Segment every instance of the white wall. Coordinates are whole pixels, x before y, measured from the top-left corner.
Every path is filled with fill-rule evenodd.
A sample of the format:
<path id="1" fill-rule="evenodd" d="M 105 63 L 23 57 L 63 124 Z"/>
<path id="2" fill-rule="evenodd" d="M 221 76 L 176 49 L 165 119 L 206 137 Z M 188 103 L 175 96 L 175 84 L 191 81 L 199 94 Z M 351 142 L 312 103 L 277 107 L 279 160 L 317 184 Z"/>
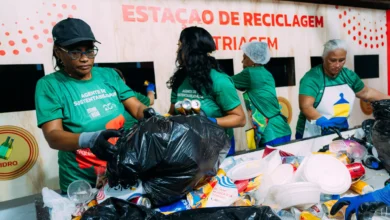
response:
<path id="1" fill-rule="evenodd" d="M 323 44 L 329 39 L 338 38 L 347 40 L 349 46 L 346 67 L 354 69 L 353 54 L 380 54 L 380 78 L 364 80 L 365 84 L 383 92 L 387 91 L 386 15 L 385 11 L 377 10 L 276 1 L 222 0 L 181 0 L 159 1 L 155 0 L 143 1 L 130 0 L 126 1 L 115 0 L 53 1 L 30 0 L 30 1 L 15 0 L 3 2 L 0 8 L 0 64 L 44 63 L 46 75 L 53 71 L 52 58 L 52 44 L 50 38 L 52 23 L 60 20 L 59 13 L 64 17 L 70 15 L 84 20 L 91 25 L 97 39 L 101 42 L 96 62 L 116 62 L 153 61 L 156 75 L 156 84 L 159 96 L 155 103 L 157 111 L 163 113 L 168 111 L 170 98 L 170 90 L 166 88 L 166 82 L 174 71 L 177 41 L 184 24 L 169 21 L 169 12 L 179 13 L 179 20 L 190 20 L 192 10 L 197 11 L 201 19 L 203 10 L 208 10 L 215 16 L 212 24 L 192 23 L 186 22 L 185 26 L 195 25 L 204 27 L 214 36 L 225 36 L 249 39 L 254 36 L 270 38 L 272 42 L 277 38 L 277 45 L 271 45 L 271 52 L 273 57 L 295 56 L 296 86 L 277 88 L 277 94 L 290 100 L 293 110 L 293 117 L 291 125 L 294 134 L 299 111 L 298 102 L 299 80 L 310 68 L 310 56 L 321 56 Z M 56 151 L 49 148 L 41 132 L 36 126 L 35 111 L 0 114 L 0 125 L 13 125 L 28 129 L 36 138 L 39 146 L 40 156 L 36 164 L 27 174 L 14 180 L 0 181 L 1 188 L 0 201 L 16 198 L 40 192 L 42 187 L 58 188 L 58 168 Z M 323 27 L 307 27 L 263 26 L 244 26 L 243 12 L 278 14 L 287 15 L 288 23 L 292 23 L 295 15 L 299 16 L 317 16 L 317 19 L 323 19 Z M 219 43 L 219 50 L 213 54 L 219 59 L 233 59 L 235 73 L 242 70 L 242 52 L 238 50 L 224 50 Z M 236 12 L 239 25 L 220 25 L 219 11 Z M 150 18 L 145 22 L 137 21 L 139 14 L 132 6 L 147 6 L 139 9 L 149 9 L 153 6 L 160 7 L 156 23 L 151 10 L 143 10 Z M 360 124 L 367 117 L 361 111 L 357 100 L 351 120 L 352 126 Z M 245 129 L 235 129 L 237 144 L 240 149 L 246 149 Z M 9 39 L 17 42 L 13 47 L 8 44 Z M 163 14 L 168 18 L 166 22 L 162 23 Z M 27 38 L 28 44 L 21 43 L 23 38 Z M 20 50 L 18 55 L 12 54 L 15 49 Z M 128 20 L 134 17 L 135 21 L 124 21 L 124 16 Z M 26 52 L 26 47 L 30 47 L 32 52 Z M 369 43 L 368 48 L 363 47 L 365 42 Z M 372 42 L 375 43 L 373 49 L 369 48 Z M 13 82 L 15 87 L 17 93 L 17 82 Z M 370 36 L 374 37 L 373 41 L 368 40 Z M 365 35 L 369 36 L 367 40 L 363 39 Z M 125 15 L 123 8 L 128 9 Z M 353 40 L 353 36 L 357 36 L 357 40 Z M 358 30 L 363 34 L 358 36 Z M 10 32 L 8 37 L 4 32 Z M 363 40 L 360 46 L 358 40 Z M 135 16 L 129 15 L 133 11 Z M 345 21 L 346 28 L 342 27 Z M 34 30 L 29 29 L 34 25 Z M 33 38 L 38 34 L 38 39 Z M 374 40 L 377 35 L 379 40 Z M 378 41 L 379 47 L 375 48 Z M 350 18 L 351 24 L 347 23 Z M 44 33 L 47 28 L 48 34 Z M 22 34 L 17 33 L 21 30 Z"/>

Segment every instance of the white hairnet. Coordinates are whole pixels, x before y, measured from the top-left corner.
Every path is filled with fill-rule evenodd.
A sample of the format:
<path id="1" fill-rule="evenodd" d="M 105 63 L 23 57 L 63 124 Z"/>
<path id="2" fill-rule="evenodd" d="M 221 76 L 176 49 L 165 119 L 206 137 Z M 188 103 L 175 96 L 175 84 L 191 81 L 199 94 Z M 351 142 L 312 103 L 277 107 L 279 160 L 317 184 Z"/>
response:
<path id="1" fill-rule="evenodd" d="M 264 65 L 268 63 L 270 59 L 270 54 L 268 46 L 268 44 L 263 42 L 250 42 L 243 44 L 241 47 L 241 49 L 254 63 Z"/>
<path id="2" fill-rule="evenodd" d="M 330 52 L 335 50 L 338 49 L 342 49 L 346 51 L 347 51 L 347 43 L 343 40 L 337 39 L 333 39 L 331 40 L 330 40 L 324 44 L 323 56 L 321 57 L 325 58 Z"/>

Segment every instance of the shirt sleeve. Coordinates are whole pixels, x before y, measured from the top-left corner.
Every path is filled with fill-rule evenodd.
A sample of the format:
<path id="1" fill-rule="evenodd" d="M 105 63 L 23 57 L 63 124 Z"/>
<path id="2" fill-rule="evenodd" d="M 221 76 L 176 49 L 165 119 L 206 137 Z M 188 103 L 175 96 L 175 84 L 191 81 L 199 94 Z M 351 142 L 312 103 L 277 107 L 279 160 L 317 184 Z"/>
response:
<path id="1" fill-rule="evenodd" d="M 313 76 L 314 74 L 314 73 L 309 71 L 309 72 L 305 74 L 305 76 L 301 79 L 300 84 L 299 91 L 299 95 L 303 95 L 310 96 L 316 98 L 319 92 L 320 88 L 319 79 L 315 79 L 317 78 Z"/>
<path id="2" fill-rule="evenodd" d="M 350 82 L 350 86 L 355 93 L 357 93 L 361 91 L 364 87 L 365 86 L 363 82 L 357 74 L 353 71 L 349 69 L 346 69 L 348 78 L 349 78 Z"/>
<path id="3" fill-rule="evenodd" d="M 233 80 L 227 75 L 223 75 L 213 82 L 213 87 L 215 95 L 216 102 L 224 112 L 232 110 L 241 104 L 241 103 L 236 90 L 234 86 Z"/>
<path id="4" fill-rule="evenodd" d="M 118 74 L 114 71 L 116 70 L 110 69 L 111 73 L 112 73 L 114 82 L 115 82 L 116 88 L 119 94 L 118 95 L 121 101 L 125 101 L 127 99 L 133 97 L 135 97 L 135 92 L 125 84 L 125 82 L 120 78 L 119 74 Z"/>
<path id="5" fill-rule="evenodd" d="M 49 82 L 43 78 L 39 80 L 36 86 L 35 99 L 36 115 L 39 129 L 45 123 L 53 120 L 60 119 L 64 119 L 63 112 L 63 107 L 57 94 L 57 93 Z"/>
<path id="6" fill-rule="evenodd" d="M 144 104 L 144 105 L 149 107 L 150 105 L 150 99 L 146 96 L 143 95 L 143 94 L 136 92 L 135 91 L 135 96 L 140 102 Z"/>
<path id="7" fill-rule="evenodd" d="M 247 67 L 243 71 L 231 77 L 233 81 L 236 88 L 241 89 L 249 89 L 251 84 L 250 75 L 250 73 Z"/>
<path id="8" fill-rule="evenodd" d="M 177 92 L 172 89 L 171 94 L 171 104 L 175 104 L 177 101 Z"/>

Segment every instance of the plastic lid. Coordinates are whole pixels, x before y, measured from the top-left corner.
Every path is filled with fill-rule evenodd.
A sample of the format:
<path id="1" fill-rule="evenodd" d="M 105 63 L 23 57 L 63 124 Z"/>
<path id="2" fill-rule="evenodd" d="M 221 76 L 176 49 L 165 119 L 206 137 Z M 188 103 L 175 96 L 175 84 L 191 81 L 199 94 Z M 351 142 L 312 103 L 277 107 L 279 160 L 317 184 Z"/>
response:
<path id="1" fill-rule="evenodd" d="M 350 188 L 351 184 L 351 179 L 350 174 L 346 166 L 340 161 L 334 157 L 327 155 L 318 154 L 310 156 L 310 157 L 306 163 L 303 172 L 303 178 L 310 182 L 318 184 L 321 188 L 321 192 L 325 194 L 330 194 L 334 195 L 337 194 L 341 194 L 345 192 Z"/>
<path id="2" fill-rule="evenodd" d="M 227 174 L 227 176 L 233 180 L 233 181 L 240 180 L 245 180 L 253 178 L 259 176 L 263 172 L 261 168 L 261 161 L 259 160 L 252 160 L 248 161 L 245 161 L 236 165 L 229 170 Z"/>
<path id="3" fill-rule="evenodd" d="M 379 167 L 379 163 L 375 161 L 373 161 L 371 165 L 374 169 L 375 169 Z"/>

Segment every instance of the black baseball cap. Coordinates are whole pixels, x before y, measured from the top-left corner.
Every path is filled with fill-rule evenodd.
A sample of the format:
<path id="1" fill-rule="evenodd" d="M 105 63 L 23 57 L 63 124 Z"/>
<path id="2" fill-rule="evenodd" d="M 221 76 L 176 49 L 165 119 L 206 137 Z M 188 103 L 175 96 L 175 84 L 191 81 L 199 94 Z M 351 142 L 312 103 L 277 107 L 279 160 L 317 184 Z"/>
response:
<path id="1" fill-rule="evenodd" d="M 67 46 L 83 41 L 91 41 L 95 42 L 100 43 L 100 42 L 96 40 L 90 26 L 87 23 L 80 19 L 72 18 L 68 18 L 59 22 L 53 27 L 52 32 L 54 43 L 58 45 L 66 47 Z"/>

